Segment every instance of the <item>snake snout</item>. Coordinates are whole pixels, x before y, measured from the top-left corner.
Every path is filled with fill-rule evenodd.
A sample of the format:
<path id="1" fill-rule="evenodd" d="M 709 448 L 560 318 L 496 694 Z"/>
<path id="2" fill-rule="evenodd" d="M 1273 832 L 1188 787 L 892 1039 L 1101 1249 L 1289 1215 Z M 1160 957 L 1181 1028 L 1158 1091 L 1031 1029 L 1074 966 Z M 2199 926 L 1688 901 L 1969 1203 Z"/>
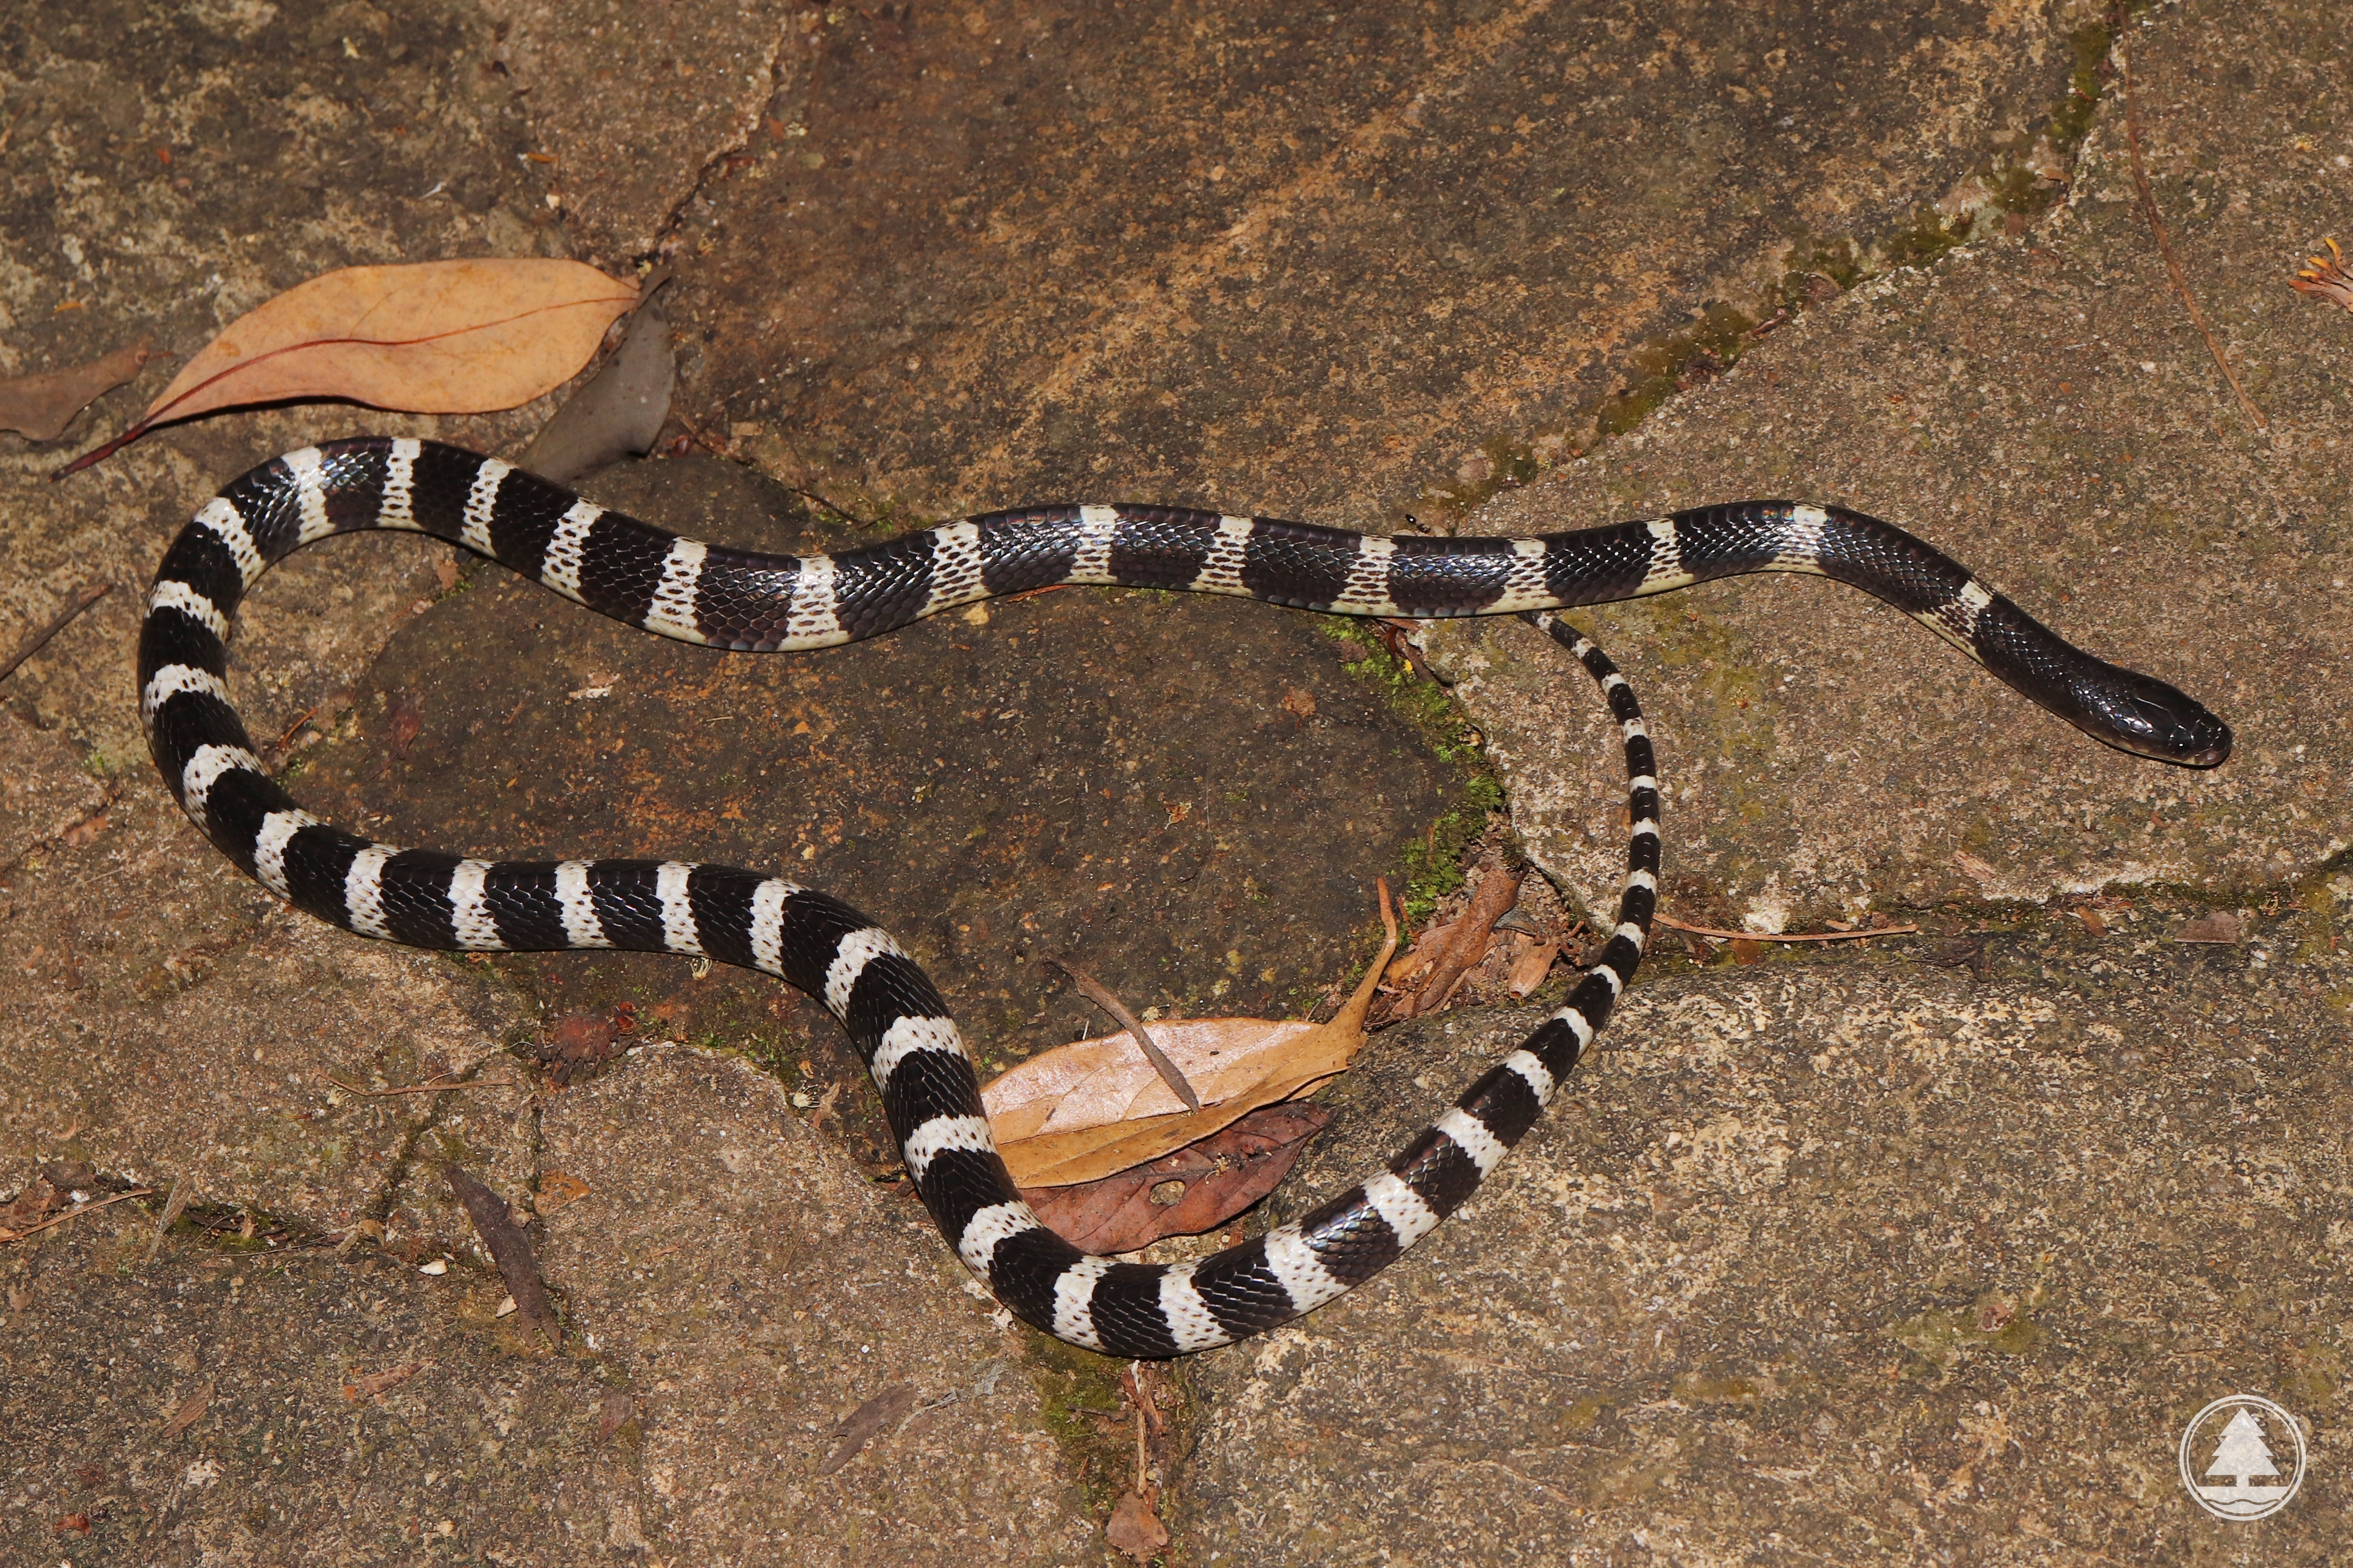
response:
<path id="1" fill-rule="evenodd" d="M 2229 759 L 2234 740 L 2230 726 L 2190 697 L 2161 682 L 2148 680 L 2145 689 L 2130 692 L 2130 704 L 2140 722 L 2128 726 L 2137 742 L 2127 749 L 2158 759 L 2200 769 L 2215 767 Z"/>

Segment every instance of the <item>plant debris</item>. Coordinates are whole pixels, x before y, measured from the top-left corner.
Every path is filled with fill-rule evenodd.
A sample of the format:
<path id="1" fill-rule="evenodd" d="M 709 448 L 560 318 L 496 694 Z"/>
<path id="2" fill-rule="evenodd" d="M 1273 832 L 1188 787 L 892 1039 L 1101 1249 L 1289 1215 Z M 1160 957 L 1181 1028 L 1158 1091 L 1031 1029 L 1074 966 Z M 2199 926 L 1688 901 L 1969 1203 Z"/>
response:
<path id="1" fill-rule="evenodd" d="M 101 460 L 159 425 L 236 405 L 337 397 L 382 408 L 421 413 L 478 413 L 517 406 L 560 386 L 591 360 L 610 323 L 637 302 L 638 286 L 577 262 L 543 258 L 484 258 L 337 269 L 280 293 L 232 323 L 193 358 L 132 427 L 58 470 L 59 479 Z"/>
<path id="2" fill-rule="evenodd" d="M 837 1446 L 816 1471 L 819 1476 L 831 1476 L 848 1466 L 877 1435 L 913 1412 L 919 1395 L 912 1384 L 894 1386 L 860 1405 L 836 1430 Z"/>
<path id="3" fill-rule="evenodd" d="M 626 458 L 640 456 L 651 450 L 669 415 L 675 385 L 675 357 L 668 326 L 658 299 L 667 279 L 646 287 L 620 346 L 605 365 L 560 408 L 514 460 L 516 466 L 566 487 Z"/>
<path id="4" fill-rule="evenodd" d="M 377 1399 L 385 1392 L 425 1370 L 429 1363 L 420 1361 L 411 1361 L 375 1373 L 347 1379 L 341 1386 L 342 1396 L 349 1403 Z"/>
<path id="5" fill-rule="evenodd" d="M 153 351 L 152 338 L 144 338 L 95 360 L 69 369 L 0 378 L 0 429 L 18 434 L 36 443 L 54 440 L 62 436 L 80 411 L 100 395 L 132 380 L 150 361 L 162 356 Z"/>
<path id="6" fill-rule="evenodd" d="M 1042 1222 L 1082 1250 L 1098 1255 L 1135 1251 L 1164 1237 L 1199 1234 L 1214 1229 L 1250 1206 L 1278 1185 L 1306 1144 L 1328 1121 L 1331 1113 L 1320 1105 L 1287 1103 L 1260 1107 L 1208 1137 L 1159 1158 L 1085 1184 L 1024 1190 L 1022 1195 Z"/>
<path id="7" fill-rule="evenodd" d="M 2176 933 L 2175 940 L 2182 942 L 2198 943 L 2236 944 L 2241 939 L 2241 927 L 2237 914 L 2228 910 L 2216 910 L 2189 921 Z"/>
<path id="8" fill-rule="evenodd" d="M 161 1440 L 169 1441 L 182 1435 L 201 1419 L 208 1407 L 215 1390 L 215 1381 L 207 1377 L 174 1412 L 164 1423 L 159 1433 Z"/>
<path id="9" fill-rule="evenodd" d="M 0 679 L 5 679 L 66 626 L 109 592 L 113 584 L 106 581 L 85 585 L 69 597 L 65 605 L 45 624 L 26 637 L 0 667 Z"/>
<path id="10" fill-rule="evenodd" d="M 527 1237 L 512 1218 L 505 1201 L 457 1164 L 444 1165 L 445 1176 L 488 1248 L 527 1329 L 542 1333 L 551 1346 L 561 1348 L 561 1333 L 549 1297 L 541 1280 Z"/>
<path id="11" fill-rule="evenodd" d="M 1170 1536 L 1154 1510 L 1152 1503 L 1139 1492 L 1131 1490 L 1122 1495 L 1104 1528 L 1107 1542 L 1137 1563 L 1144 1563 L 1169 1543 Z"/>
<path id="12" fill-rule="evenodd" d="M 1198 1096 L 1184 1075 L 1158 1046 L 1142 1022 L 1134 1016 L 1117 997 L 1091 974 L 1060 956 L 1048 960 L 1066 973 L 1082 994 L 1113 1017 L 1126 1032 L 1163 1080 L 1190 1111 L 1198 1112 L 1203 1108 Z"/>
<path id="13" fill-rule="evenodd" d="M 2323 242 L 2331 253 L 2327 258 L 2314 255 L 2307 258 L 2307 265 L 2289 280 L 2289 287 L 2353 311 L 2353 274 L 2348 274 L 2343 266 L 2343 252 L 2333 237 L 2324 237 Z"/>
<path id="14" fill-rule="evenodd" d="M 1018 1185 L 1041 1188 L 1088 1183 L 1166 1154 L 1226 1127 L 1258 1107 L 1300 1096 L 1345 1068 L 1365 1039 L 1365 1021 L 1380 978 L 1397 943 L 1397 929 L 1384 882 L 1380 889 L 1387 940 L 1355 993 L 1328 1024 L 1242 1018 L 1163 1020 L 1156 1026 L 1166 1053 L 1201 1098 L 1202 1110 L 1189 1112 L 1143 1058 L 1126 1032 L 1058 1047 L 1008 1070 L 983 1089 L 983 1098 L 999 1149 Z"/>

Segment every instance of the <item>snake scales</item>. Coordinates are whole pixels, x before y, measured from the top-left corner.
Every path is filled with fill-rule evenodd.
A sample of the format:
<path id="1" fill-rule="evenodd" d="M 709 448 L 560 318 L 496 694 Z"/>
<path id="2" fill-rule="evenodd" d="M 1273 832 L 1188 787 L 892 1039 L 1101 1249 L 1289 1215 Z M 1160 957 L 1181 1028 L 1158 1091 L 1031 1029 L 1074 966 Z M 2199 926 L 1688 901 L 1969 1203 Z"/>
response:
<path id="1" fill-rule="evenodd" d="M 1761 570 L 1820 574 L 1860 586 L 1922 622 L 2025 695 L 2102 741 L 2147 757 L 2206 768 L 2229 755 L 2229 728 L 2179 689 L 2078 651 L 1929 545 L 1883 521 L 1836 508 L 1749 500 L 1533 539 L 1385 537 L 1149 505 L 1063 505 L 988 513 L 833 556 L 771 557 L 703 544 L 606 510 L 493 458 L 417 439 L 362 438 L 292 452 L 248 471 L 208 502 L 168 549 L 148 598 L 139 655 L 142 720 L 156 764 L 189 817 L 239 868 L 308 913 L 357 933 L 422 947 L 487 952 L 615 948 L 697 955 L 765 971 L 823 1000 L 865 1058 L 917 1192 L 960 1258 L 1021 1318 L 1071 1342 L 1123 1357 L 1166 1357 L 1235 1342 L 1312 1310 L 1375 1275 L 1461 1205 L 1528 1130 L 1602 1026 L 1641 960 L 1656 901 L 1660 804 L 1651 745 L 1632 691 L 1600 650 L 1546 612 Z M 807 650 L 872 637 L 957 605 L 1061 583 L 1214 592 L 1345 615 L 1424 617 L 1520 613 L 1569 649 L 1599 684 L 1623 735 L 1631 831 L 1616 929 L 1565 1003 L 1383 1168 L 1300 1219 L 1195 1263 L 1166 1268 L 1086 1256 L 1041 1226 L 1019 1198 L 992 1143 L 973 1067 L 936 989 L 885 931 L 834 898 L 759 872 L 666 860 L 490 861 L 375 843 L 307 814 L 269 777 L 226 693 L 227 637 L 237 603 L 269 565 L 313 539 L 372 527 L 420 532 L 461 544 L 596 610 L 662 636 L 720 648 Z"/>

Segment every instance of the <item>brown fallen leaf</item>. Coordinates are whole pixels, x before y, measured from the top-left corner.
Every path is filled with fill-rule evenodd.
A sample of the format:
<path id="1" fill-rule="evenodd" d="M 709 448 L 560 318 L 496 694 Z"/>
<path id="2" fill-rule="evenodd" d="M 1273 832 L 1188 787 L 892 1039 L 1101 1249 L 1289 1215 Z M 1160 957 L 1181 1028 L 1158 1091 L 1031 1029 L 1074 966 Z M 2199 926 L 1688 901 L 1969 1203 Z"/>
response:
<path id="1" fill-rule="evenodd" d="M 1018 1186 L 1060 1186 L 1092 1181 L 1166 1154 L 1229 1125 L 1254 1108 L 1301 1095 L 1345 1068 L 1363 1042 L 1365 1017 L 1398 937 L 1383 888 L 1388 939 L 1355 993 L 1329 1024 L 1232 1018 L 1160 1021 L 1153 1033 L 1201 1100 L 1202 1110 L 1187 1112 L 1124 1032 L 1059 1047 L 1010 1069 L 984 1088 L 983 1098 L 997 1142 Z"/>
<path id="2" fill-rule="evenodd" d="M 96 463 L 159 424 L 244 405 L 329 397 L 417 413 L 472 413 L 515 407 L 560 385 L 590 361 L 611 322 L 636 303 L 638 286 L 574 261 L 543 258 L 482 258 L 335 270 L 301 283 L 233 322 L 198 353 L 128 430 L 60 469 L 58 478 Z"/>
<path id="3" fill-rule="evenodd" d="M 2215 910 L 2185 923 L 2176 934 L 2175 940 L 2184 942 L 2233 944 L 2241 939 L 2240 923 L 2236 913 L 2227 910 Z"/>
<path id="4" fill-rule="evenodd" d="M 1506 982 L 1508 991 L 1515 998 L 1524 998 L 1543 984 L 1562 950 L 1557 943 L 1546 942 L 1537 943 L 1522 952 L 1514 961 Z"/>
<path id="5" fill-rule="evenodd" d="M 1440 1009 L 1463 974 L 1486 955 L 1495 923 L 1516 904 L 1524 872 L 1514 868 L 1495 867 L 1481 881 L 1444 949 L 1436 955 L 1428 978 L 1422 982 L 1410 1006 L 1399 1010 L 1399 1016 L 1412 1016 Z"/>
<path id="6" fill-rule="evenodd" d="M 548 1171 L 542 1175 L 536 1193 L 536 1212 L 543 1215 L 552 1214 L 589 1194 L 592 1190 L 586 1183 L 563 1171 Z"/>
<path id="7" fill-rule="evenodd" d="M 407 1380 L 425 1369 L 428 1363 L 420 1361 L 401 1363 L 376 1373 L 354 1377 L 343 1383 L 341 1388 L 342 1396 L 348 1402 L 356 1403 L 364 1399 L 376 1399 L 391 1388 Z"/>
<path id="8" fill-rule="evenodd" d="M 105 393 L 133 379 L 148 362 L 158 357 L 147 337 L 98 359 L 72 368 L 0 379 L 0 430 L 13 431 L 38 443 L 58 439 L 84 407 Z"/>
<path id="9" fill-rule="evenodd" d="M 1452 942 L 1459 921 L 1427 927 L 1417 938 L 1408 952 L 1389 966 L 1384 979 L 1389 985 L 1400 988 L 1410 984 L 1416 977 L 1425 973 Z"/>
<path id="10" fill-rule="evenodd" d="M 918 1393 L 912 1384 L 899 1384 L 865 1402 L 837 1427 L 837 1446 L 817 1469 L 819 1476 L 831 1476 L 846 1467 L 875 1436 L 913 1410 Z"/>
<path id="11" fill-rule="evenodd" d="M 1169 1542 L 1169 1534 L 1154 1511 L 1151 1502 L 1137 1491 L 1128 1491 L 1121 1497 L 1105 1526 L 1106 1540 L 1124 1555 L 1142 1564 Z"/>
<path id="12" fill-rule="evenodd" d="M 561 1332 L 551 1302 L 538 1271 L 527 1237 L 512 1217 L 505 1201 L 460 1167 L 453 1163 L 444 1166 L 445 1176 L 488 1248 L 526 1327 L 543 1335 L 551 1346 L 561 1346 Z"/>
<path id="13" fill-rule="evenodd" d="M 1312 1103 L 1261 1106 L 1209 1137 L 1140 1165 L 1082 1184 L 1028 1189 L 1021 1194 L 1042 1222 L 1082 1250 L 1098 1255 L 1134 1251 L 1163 1237 L 1198 1234 L 1216 1228 L 1264 1196 L 1279 1184 L 1307 1142 L 1329 1120 L 1330 1111 Z"/>
<path id="14" fill-rule="evenodd" d="M 404 759 L 423 728 L 421 710 L 405 696 L 395 696 L 389 709 L 387 724 L 390 751 L 395 757 Z"/>
<path id="15" fill-rule="evenodd" d="M 164 1422 L 160 1431 L 160 1437 L 166 1441 L 175 1438 L 195 1424 L 206 1413 L 215 1389 L 214 1380 L 208 1378 L 185 1400 Z"/>
<path id="16" fill-rule="evenodd" d="M 57 1187 L 46 1176 L 37 1176 L 22 1188 L 11 1203 L 0 1208 L 0 1230 L 22 1233 L 60 1206 L 64 1200 Z"/>

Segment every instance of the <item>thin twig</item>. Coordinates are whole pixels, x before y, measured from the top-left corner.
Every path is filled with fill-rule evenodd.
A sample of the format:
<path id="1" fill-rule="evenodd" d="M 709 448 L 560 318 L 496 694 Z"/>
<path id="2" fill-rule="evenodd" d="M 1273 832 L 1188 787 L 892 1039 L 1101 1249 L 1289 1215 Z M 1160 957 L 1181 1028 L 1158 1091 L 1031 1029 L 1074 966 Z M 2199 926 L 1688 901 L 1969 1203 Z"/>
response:
<path id="1" fill-rule="evenodd" d="M 75 593 L 66 606 L 48 622 L 26 638 L 0 668 L 0 679 L 5 679 L 69 624 L 111 590 L 112 583 L 100 582 L 85 585 Z"/>
<path id="2" fill-rule="evenodd" d="M 1049 961 L 1063 971 L 1084 995 L 1109 1015 L 1127 1031 L 1165 1083 L 1190 1110 L 1197 1112 L 1203 1109 L 1199 1098 L 1181 1070 L 1167 1058 L 1142 1024 L 1115 996 L 1091 975 L 1061 957 L 1051 957 Z"/>
<path id="3" fill-rule="evenodd" d="M 793 494 L 813 503 L 844 521 L 862 529 L 873 529 L 875 524 L 837 505 L 819 493 L 797 487 L 787 487 Z"/>
<path id="4" fill-rule="evenodd" d="M 1914 924 L 1903 924 L 1831 932 L 1788 934 L 1731 931 L 1685 923 L 1661 913 L 1654 913 L 1653 920 L 1676 931 L 1716 939 L 1778 942 L 1831 942 L 1864 939 L 1893 934 L 1917 933 L 1921 929 Z"/>
<path id="5" fill-rule="evenodd" d="M 527 1088 L 512 1079 L 487 1080 L 459 1080 L 370 1089 L 344 1082 L 322 1072 L 328 1082 L 348 1093 L 367 1097 L 377 1097 L 440 1092 L 476 1088 Z"/>
<path id="6" fill-rule="evenodd" d="M 314 703 L 290 724 L 278 739 L 273 750 L 282 752 L 294 737 L 311 720 L 319 710 L 321 704 Z"/>
<path id="7" fill-rule="evenodd" d="M 19 1231 L 11 1231 L 0 1227 L 0 1245 L 15 1242 L 86 1213 L 131 1198 L 152 1194 L 153 1188 L 137 1187 L 102 1199 L 87 1202 Z"/>
<path id="8" fill-rule="evenodd" d="M 2127 145 L 2131 169 L 2145 216 L 2152 231 L 2173 288 L 2245 412 L 2259 429 L 2268 430 L 2268 422 L 2237 377 L 2190 289 L 2162 223 L 2151 185 L 2145 171 L 2140 144 L 2139 124 L 2131 69 L 2129 22 L 2119 8 L 2115 24 L 2122 68 Z"/>

